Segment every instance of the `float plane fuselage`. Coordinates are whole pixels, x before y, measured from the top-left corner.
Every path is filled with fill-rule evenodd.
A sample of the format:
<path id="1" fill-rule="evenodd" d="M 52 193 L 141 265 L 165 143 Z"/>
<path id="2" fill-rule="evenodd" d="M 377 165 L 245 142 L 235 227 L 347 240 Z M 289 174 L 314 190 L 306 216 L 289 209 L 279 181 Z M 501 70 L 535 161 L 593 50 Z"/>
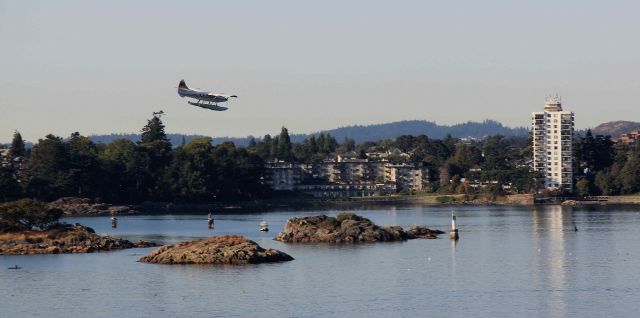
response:
<path id="1" fill-rule="evenodd" d="M 199 89 L 189 88 L 186 84 L 184 80 L 181 80 L 178 87 L 178 93 L 180 97 L 184 97 L 196 99 L 196 102 L 189 101 L 188 103 L 192 105 L 212 110 L 219 111 L 223 111 L 228 109 L 228 107 L 220 106 L 217 104 L 220 103 L 227 102 L 231 98 L 237 98 L 237 95 L 228 95 L 216 93 L 212 93 L 208 91 L 204 91 Z"/>

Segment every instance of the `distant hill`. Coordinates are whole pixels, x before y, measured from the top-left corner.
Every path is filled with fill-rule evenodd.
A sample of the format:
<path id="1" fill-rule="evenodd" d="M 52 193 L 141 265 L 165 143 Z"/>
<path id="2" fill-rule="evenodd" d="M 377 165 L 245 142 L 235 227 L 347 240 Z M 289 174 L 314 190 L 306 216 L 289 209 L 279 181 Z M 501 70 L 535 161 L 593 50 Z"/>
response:
<path id="1" fill-rule="evenodd" d="M 382 124 L 364 125 L 357 125 L 344 127 L 323 131 L 335 137 L 338 141 L 342 141 L 346 137 L 352 138 L 358 143 L 369 141 L 375 141 L 383 139 L 394 139 L 402 135 L 426 135 L 430 138 L 437 139 L 442 139 L 448 134 L 454 137 L 459 138 L 468 137 L 480 139 L 491 135 L 518 136 L 526 136 L 528 133 L 528 129 L 523 127 L 512 128 L 504 126 L 499 122 L 492 120 L 486 120 L 482 122 L 469 122 L 452 125 L 439 125 L 434 122 L 422 120 L 413 120 L 409 121 L 402 121 Z M 294 135 L 290 138 L 295 141 L 300 141 L 309 136 L 320 134 L 318 133 Z"/>
<path id="2" fill-rule="evenodd" d="M 486 120 L 482 122 L 469 122 L 452 125 L 439 125 L 433 122 L 422 120 L 410 120 L 381 124 L 348 126 L 306 134 L 291 134 L 291 141 L 300 142 L 312 135 L 317 135 L 321 133 L 330 134 L 340 142 L 346 137 L 354 139 L 358 143 L 369 141 L 375 141 L 383 139 L 394 139 L 402 135 L 426 135 L 430 138 L 437 139 L 443 138 L 448 134 L 457 138 L 469 137 L 480 139 L 490 135 L 519 136 L 524 136 L 528 135 L 528 129 L 523 127 L 512 128 L 504 126 L 499 122 L 491 120 Z M 136 142 L 140 140 L 139 134 L 111 134 L 107 135 L 93 135 L 89 136 L 95 143 L 108 143 L 115 139 L 124 138 Z M 239 146 L 247 146 L 251 136 L 246 137 L 213 137 L 213 143 L 218 144 L 230 140 Z M 167 135 L 174 146 L 179 145 L 183 136 L 188 143 L 192 138 L 205 137 L 201 135 L 185 135 L 172 133 Z M 279 131 L 272 133 L 277 136 Z"/>
<path id="3" fill-rule="evenodd" d="M 608 135 L 614 138 L 618 138 L 622 134 L 631 132 L 631 131 L 640 129 L 640 122 L 624 121 L 614 121 L 603 123 L 591 129 L 591 130 L 594 135 Z"/>

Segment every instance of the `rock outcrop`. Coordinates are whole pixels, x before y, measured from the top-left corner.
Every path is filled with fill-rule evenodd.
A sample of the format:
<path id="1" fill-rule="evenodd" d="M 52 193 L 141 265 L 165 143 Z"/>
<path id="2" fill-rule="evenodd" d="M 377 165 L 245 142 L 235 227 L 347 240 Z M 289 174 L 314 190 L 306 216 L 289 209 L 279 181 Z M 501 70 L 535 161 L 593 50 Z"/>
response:
<path id="1" fill-rule="evenodd" d="M 74 225 L 61 224 L 44 231 L 36 231 L 32 230 L 28 231 L 0 233 L 0 255 L 52 254 L 67 253 L 86 253 L 131 248 L 157 246 L 153 243 L 142 241 L 135 243 L 127 240 L 106 236 L 101 236 L 95 233 L 93 229 L 78 224 Z"/>
<path id="2" fill-rule="evenodd" d="M 432 230 L 426 227 L 422 226 L 412 226 L 407 232 L 408 234 L 413 236 L 417 238 L 430 239 L 437 239 L 439 234 L 444 234 L 445 232 L 438 230 Z"/>
<path id="3" fill-rule="evenodd" d="M 114 205 L 103 203 L 96 203 L 87 198 L 67 197 L 63 197 L 46 205 L 50 208 L 56 208 L 62 210 L 65 215 L 89 215 L 93 216 L 104 215 L 113 215 L 134 214 L 139 212 L 128 206 Z"/>
<path id="4" fill-rule="evenodd" d="M 265 249 L 261 247 L 256 243 L 242 236 L 230 235 L 225 236 L 211 237 L 194 241 L 177 243 L 173 245 L 163 246 L 153 251 L 148 255 L 140 258 L 139 262 L 170 264 L 225 264 L 236 265 L 279 262 L 294 260 L 291 256 L 280 251 L 271 248 Z"/>
<path id="5" fill-rule="evenodd" d="M 401 241 L 418 238 L 437 238 L 437 234 L 441 234 L 443 232 L 430 230 L 425 227 L 415 227 L 408 231 L 398 226 L 381 227 L 375 224 L 368 219 L 351 213 L 343 213 L 335 217 L 331 217 L 324 215 L 289 219 L 286 224 L 283 232 L 279 233 L 275 239 L 279 241 L 290 243 L 316 243 L 320 242 L 329 243 L 345 243 L 391 241 Z"/>

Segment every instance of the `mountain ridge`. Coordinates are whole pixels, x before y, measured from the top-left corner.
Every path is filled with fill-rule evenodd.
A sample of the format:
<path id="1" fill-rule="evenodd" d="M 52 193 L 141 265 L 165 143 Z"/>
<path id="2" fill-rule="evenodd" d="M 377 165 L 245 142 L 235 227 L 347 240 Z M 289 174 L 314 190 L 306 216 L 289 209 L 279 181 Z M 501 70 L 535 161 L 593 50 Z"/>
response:
<path id="1" fill-rule="evenodd" d="M 640 130 L 640 122 L 628 121 L 621 120 L 617 121 L 612 121 L 603 123 L 590 129 L 594 135 L 609 135 L 613 138 L 618 138 L 622 134 L 630 133 L 634 130 Z"/>
<path id="2" fill-rule="evenodd" d="M 426 135 L 430 138 L 441 139 L 448 135 L 457 138 L 476 138 L 481 139 L 487 136 L 499 134 L 506 136 L 527 136 L 529 129 L 524 127 L 508 127 L 494 120 L 487 120 L 480 122 L 469 121 L 452 125 L 440 125 L 434 122 L 425 120 L 406 120 L 387 123 L 364 125 L 351 125 L 308 133 L 290 134 L 291 142 L 302 142 L 305 138 L 318 135 L 322 133 L 329 134 L 341 142 L 346 138 L 352 138 L 357 143 L 387 139 L 394 139 L 402 135 Z M 119 133 L 114 134 L 90 135 L 91 140 L 97 143 L 108 143 L 115 139 L 122 138 L 136 142 L 140 140 L 140 135 L 133 133 Z M 251 138 L 259 139 L 263 137 L 250 136 L 242 137 L 211 137 L 214 144 L 230 141 L 239 146 L 246 146 Z M 183 136 L 187 144 L 191 139 L 208 136 L 196 134 L 167 133 L 167 136 L 174 146 L 180 145 Z M 276 132 L 271 136 L 277 136 L 280 132 Z"/>

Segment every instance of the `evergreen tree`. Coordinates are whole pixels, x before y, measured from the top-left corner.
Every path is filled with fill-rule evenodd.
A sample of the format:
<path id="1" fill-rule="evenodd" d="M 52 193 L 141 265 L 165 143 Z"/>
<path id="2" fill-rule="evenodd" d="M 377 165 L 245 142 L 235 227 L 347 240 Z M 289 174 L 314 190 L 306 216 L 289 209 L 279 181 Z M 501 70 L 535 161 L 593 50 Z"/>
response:
<path id="1" fill-rule="evenodd" d="M 259 157 L 266 161 L 271 159 L 270 150 L 271 152 L 272 143 L 273 141 L 271 136 L 272 135 L 266 134 L 260 143 L 256 145 L 256 152 Z"/>
<path id="2" fill-rule="evenodd" d="M 148 120 L 147 124 L 143 128 L 141 132 L 141 143 L 149 143 L 155 141 L 168 141 L 165 131 L 165 127 L 162 122 L 159 114 L 154 114 L 152 119 Z"/>
<path id="3" fill-rule="evenodd" d="M 54 200 L 61 196 L 73 194 L 73 191 L 69 191 L 70 181 L 68 178 L 69 164 L 69 150 L 67 145 L 63 142 L 62 138 L 49 134 L 44 139 L 40 139 L 36 145 L 34 145 L 28 165 L 29 173 L 30 177 L 27 183 L 27 192 L 34 197 L 46 200 Z"/>
<path id="4" fill-rule="evenodd" d="M 271 140 L 269 151 L 269 158 L 272 159 L 279 159 L 278 157 L 279 145 L 278 147 L 279 141 L 279 137 L 276 137 L 272 139 Z"/>
<path id="5" fill-rule="evenodd" d="M 278 138 L 277 149 L 276 157 L 281 160 L 287 161 L 291 161 L 292 157 L 292 152 L 291 154 L 292 148 L 291 141 L 289 136 L 287 128 L 283 126 L 281 129 L 281 132 Z"/>
<path id="6" fill-rule="evenodd" d="M 14 170 L 7 168 L 0 168 L 0 202 L 4 202 L 17 199 L 22 197 L 23 193 L 22 189 L 20 185 L 17 181 L 14 175 Z"/>
<path id="7" fill-rule="evenodd" d="M 459 143 L 456 147 L 455 153 L 453 157 L 453 162 L 461 169 L 465 171 L 477 164 L 481 162 L 481 151 L 477 147 L 470 145 Z"/>
<path id="8" fill-rule="evenodd" d="M 346 137 L 345 136 L 343 143 L 341 144 L 340 145 L 337 150 L 340 153 L 348 152 L 350 151 L 354 151 L 356 146 L 355 141 L 356 140 Z"/>
<path id="9" fill-rule="evenodd" d="M 110 178 L 105 178 L 103 189 L 107 189 L 102 193 L 102 197 L 114 200 L 119 200 L 133 202 L 146 199 L 146 191 L 142 190 L 151 185 L 150 175 L 148 173 L 149 157 L 143 150 L 130 140 L 124 139 L 116 139 L 105 147 L 100 156 L 101 163 L 104 167 L 105 173 Z"/>
<path id="10" fill-rule="evenodd" d="M 101 183 L 102 169 L 98 156 L 96 145 L 90 139 L 75 132 L 70 137 L 68 142 L 69 156 L 69 173 L 70 190 L 79 196 L 99 196 L 99 187 Z M 75 191 L 77 188 L 77 194 Z"/>
<path id="11" fill-rule="evenodd" d="M 255 148 L 257 144 L 255 139 L 252 135 L 251 137 L 250 135 L 248 143 L 248 148 Z"/>
<path id="12" fill-rule="evenodd" d="M 14 133 L 12 143 L 11 142 L 10 155 L 13 157 L 23 157 L 26 155 L 26 151 L 25 144 L 22 138 L 20 133 L 16 130 Z"/>
<path id="13" fill-rule="evenodd" d="M 494 136 L 490 136 L 485 139 L 482 146 L 482 150 L 484 157 L 484 169 L 489 170 L 500 170 L 507 169 L 508 150 L 508 146 L 504 139 L 504 137 L 499 135 Z"/>
<path id="14" fill-rule="evenodd" d="M 148 156 L 148 164 L 145 170 L 145 174 L 149 176 L 147 181 L 147 185 L 143 188 L 146 192 L 145 196 L 147 196 L 152 199 L 162 199 L 168 189 L 162 183 L 163 180 L 164 168 L 171 163 L 171 143 L 169 142 L 165 132 L 165 127 L 160 118 L 162 112 L 153 114 L 153 118 L 149 120 L 142 130 L 140 146 L 142 151 Z"/>

